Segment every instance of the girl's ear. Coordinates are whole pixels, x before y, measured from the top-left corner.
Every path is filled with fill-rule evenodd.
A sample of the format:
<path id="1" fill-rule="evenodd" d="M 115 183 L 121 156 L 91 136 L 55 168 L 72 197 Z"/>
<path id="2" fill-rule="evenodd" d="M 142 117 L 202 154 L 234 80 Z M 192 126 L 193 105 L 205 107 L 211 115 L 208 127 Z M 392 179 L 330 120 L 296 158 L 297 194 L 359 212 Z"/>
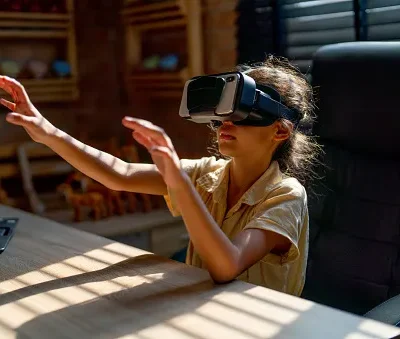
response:
<path id="1" fill-rule="evenodd" d="M 291 122 L 283 121 L 277 121 L 273 124 L 275 124 L 275 129 L 274 140 L 277 141 L 283 141 L 289 138 L 293 130 L 293 125 Z"/>

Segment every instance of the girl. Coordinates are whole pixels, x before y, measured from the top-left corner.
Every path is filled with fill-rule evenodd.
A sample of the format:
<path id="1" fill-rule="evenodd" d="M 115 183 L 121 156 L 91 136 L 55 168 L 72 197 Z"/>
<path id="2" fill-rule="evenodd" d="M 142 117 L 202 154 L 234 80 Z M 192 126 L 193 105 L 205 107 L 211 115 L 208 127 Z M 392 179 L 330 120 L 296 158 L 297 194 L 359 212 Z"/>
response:
<path id="1" fill-rule="evenodd" d="M 238 126 L 228 121 L 215 128 L 219 152 L 226 158 L 206 157 L 196 160 L 180 160 L 170 139 L 163 129 L 147 121 L 126 116 L 121 123 L 132 131 L 133 138 L 151 153 L 154 164 L 127 163 L 106 153 L 88 146 L 75 139 L 53 125 L 34 107 L 24 89 L 16 80 L 0 76 L 0 87 L 13 97 L 14 103 L 1 99 L 1 103 L 12 111 L 6 118 L 8 122 L 24 127 L 33 140 L 48 146 L 81 172 L 113 190 L 120 190 L 164 196 L 172 213 L 182 216 L 190 237 L 186 260 L 187 264 L 207 269 L 216 283 L 224 283 L 236 278 L 277 290 L 299 296 L 304 287 L 308 248 L 308 219 L 307 196 L 303 184 L 306 180 L 318 146 L 310 139 L 300 132 L 299 127 L 284 119 L 278 119 L 264 127 Z M 300 112 L 303 123 L 310 121 L 313 106 L 311 89 L 301 73 L 287 63 L 271 58 L 259 66 L 248 69 L 246 73 L 261 84 L 273 87 L 279 92 L 285 105 Z"/>

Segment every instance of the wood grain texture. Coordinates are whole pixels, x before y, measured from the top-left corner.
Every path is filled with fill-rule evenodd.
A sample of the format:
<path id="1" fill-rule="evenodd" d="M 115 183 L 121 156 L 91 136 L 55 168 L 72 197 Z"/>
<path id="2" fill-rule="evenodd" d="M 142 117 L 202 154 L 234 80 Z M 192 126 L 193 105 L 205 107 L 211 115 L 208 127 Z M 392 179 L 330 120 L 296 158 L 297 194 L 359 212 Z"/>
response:
<path id="1" fill-rule="evenodd" d="M 146 252 L 90 234 L 76 230 L 36 216 L 0 205 L 0 216 L 20 218 L 16 234 L 5 251 L 0 257 L 0 338 L 6 339 L 13 338 L 138 338 L 142 339 L 157 338 L 281 338 L 343 338 L 352 339 L 389 338 L 400 334 L 399 329 L 338 311 L 304 300 L 263 288 L 240 282 L 217 286 L 212 283 L 207 272 L 162 258 Z"/>

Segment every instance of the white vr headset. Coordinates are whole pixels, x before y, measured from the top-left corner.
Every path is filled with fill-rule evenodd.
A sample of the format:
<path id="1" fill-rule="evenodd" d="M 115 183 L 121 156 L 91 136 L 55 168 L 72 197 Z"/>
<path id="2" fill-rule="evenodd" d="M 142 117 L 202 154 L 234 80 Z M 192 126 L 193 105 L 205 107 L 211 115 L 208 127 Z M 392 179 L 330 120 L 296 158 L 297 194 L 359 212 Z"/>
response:
<path id="1" fill-rule="evenodd" d="M 260 126 L 268 126 L 278 119 L 283 118 L 293 122 L 296 127 L 300 119 L 300 114 L 295 110 L 289 108 L 282 103 L 279 93 L 274 89 L 268 86 L 257 84 L 253 78 L 241 72 L 230 72 L 225 73 L 194 77 L 186 82 L 183 93 L 180 108 L 179 115 L 188 120 L 198 123 L 221 123 L 227 120 L 231 121 L 237 125 Z"/>

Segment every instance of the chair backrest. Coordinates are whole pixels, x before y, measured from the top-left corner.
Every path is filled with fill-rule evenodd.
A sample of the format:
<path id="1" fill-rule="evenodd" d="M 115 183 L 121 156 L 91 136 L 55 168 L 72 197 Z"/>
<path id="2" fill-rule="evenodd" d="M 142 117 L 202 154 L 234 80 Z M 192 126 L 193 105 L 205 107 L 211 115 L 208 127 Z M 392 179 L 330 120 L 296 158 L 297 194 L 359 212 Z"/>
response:
<path id="1" fill-rule="evenodd" d="M 46 178 L 46 180 L 52 176 L 69 175 L 73 170 L 72 166 L 60 157 L 49 148 L 41 144 L 33 142 L 26 142 L 18 146 L 17 153 L 22 179 L 24 191 L 29 201 L 30 207 L 33 212 L 37 214 L 43 214 L 47 209 L 46 203 L 43 201 L 35 188 L 34 179 L 38 177 Z"/>
<path id="2" fill-rule="evenodd" d="M 323 160 L 326 166 L 320 166 L 318 171 L 322 178 L 316 181 L 314 187 L 315 194 L 310 196 L 310 251 L 306 285 L 303 293 L 304 297 L 350 312 L 361 314 L 400 292 L 400 104 L 400 42 L 354 42 L 325 46 L 319 49 L 314 57 L 312 69 L 312 82 L 317 94 L 317 120 L 314 129 L 325 149 Z"/>

